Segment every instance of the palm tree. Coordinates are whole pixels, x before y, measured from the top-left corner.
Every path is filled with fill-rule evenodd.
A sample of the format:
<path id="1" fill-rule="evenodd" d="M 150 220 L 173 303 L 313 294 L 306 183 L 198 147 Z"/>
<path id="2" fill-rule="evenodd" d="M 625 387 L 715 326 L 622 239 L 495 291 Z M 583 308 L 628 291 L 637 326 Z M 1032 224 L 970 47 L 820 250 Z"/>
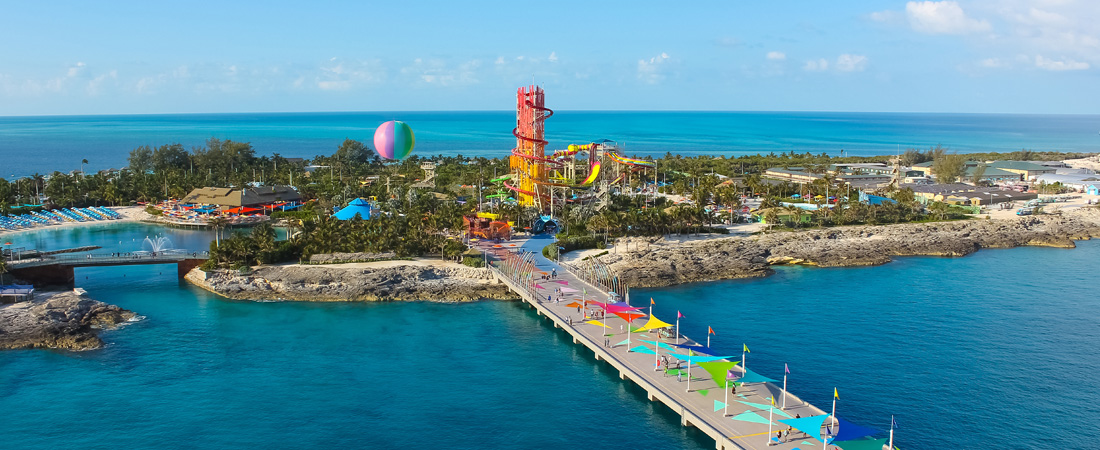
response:
<path id="1" fill-rule="evenodd" d="M 88 160 L 86 159 L 82 159 L 81 166 L 81 170 L 82 178 L 85 176 L 84 167 L 85 164 L 88 164 Z"/>
<path id="2" fill-rule="evenodd" d="M 228 220 L 222 217 L 214 217 L 216 218 L 209 219 L 208 222 L 215 230 L 216 234 L 216 246 L 220 248 L 220 232 L 222 228 L 228 225 Z"/>
<path id="3" fill-rule="evenodd" d="M 790 216 L 790 222 L 792 223 L 792 227 L 800 227 L 802 220 L 802 214 L 803 210 L 795 205 L 790 205 L 785 207 L 786 211 Z"/>

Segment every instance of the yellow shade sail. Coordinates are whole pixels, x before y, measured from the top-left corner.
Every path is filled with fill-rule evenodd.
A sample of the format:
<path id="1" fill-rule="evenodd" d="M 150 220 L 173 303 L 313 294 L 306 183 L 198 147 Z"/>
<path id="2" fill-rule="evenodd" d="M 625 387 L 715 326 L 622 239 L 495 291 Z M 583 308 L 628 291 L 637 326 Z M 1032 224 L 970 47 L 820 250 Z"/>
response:
<path id="1" fill-rule="evenodd" d="M 641 332 L 644 331 L 674 326 L 658 319 L 654 316 L 650 316 L 648 320 L 645 325 L 635 331 Z"/>

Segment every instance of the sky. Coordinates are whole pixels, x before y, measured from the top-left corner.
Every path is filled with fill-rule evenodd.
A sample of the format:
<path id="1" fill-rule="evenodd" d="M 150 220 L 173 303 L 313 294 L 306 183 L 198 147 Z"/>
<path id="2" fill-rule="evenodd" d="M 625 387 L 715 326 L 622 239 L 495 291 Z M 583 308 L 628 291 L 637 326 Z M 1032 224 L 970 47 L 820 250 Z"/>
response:
<path id="1" fill-rule="evenodd" d="M 515 88 L 534 82 L 546 88 L 548 107 L 564 110 L 888 111 L 915 112 L 1100 114 L 1100 0 L 794 1 L 790 0 L 612 1 L 467 1 L 249 2 L 61 1 L 35 2 L 0 0 L 0 115 L 51 115 L 259 112 L 457 110 L 507 110 L 514 107 Z"/>

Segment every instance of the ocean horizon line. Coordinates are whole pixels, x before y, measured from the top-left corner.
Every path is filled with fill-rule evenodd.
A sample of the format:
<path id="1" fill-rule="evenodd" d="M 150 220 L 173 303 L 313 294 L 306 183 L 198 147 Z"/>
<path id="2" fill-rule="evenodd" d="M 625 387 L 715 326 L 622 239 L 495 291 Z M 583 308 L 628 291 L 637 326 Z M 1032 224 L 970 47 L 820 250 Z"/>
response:
<path id="1" fill-rule="evenodd" d="M 725 114 L 796 114 L 859 115 L 871 114 L 892 115 L 967 116 L 1007 116 L 1030 117 L 1100 117 L 1100 113 L 1033 113 L 1009 112 L 942 112 L 920 111 L 866 111 L 844 110 L 730 110 L 708 109 L 552 109 L 557 113 L 655 113 L 659 114 L 674 113 Z M 429 113 L 515 113 L 509 109 L 440 109 L 438 110 L 384 110 L 274 111 L 200 112 L 115 113 L 91 114 L 0 114 L 0 119 L 67 118 L 112 117 L 159 117 L 200 116 L 244 116 L 248 115 L 271 116 L 304 115 L 371 114 L 385 114 L 389 113 L 406 114 Z"/>

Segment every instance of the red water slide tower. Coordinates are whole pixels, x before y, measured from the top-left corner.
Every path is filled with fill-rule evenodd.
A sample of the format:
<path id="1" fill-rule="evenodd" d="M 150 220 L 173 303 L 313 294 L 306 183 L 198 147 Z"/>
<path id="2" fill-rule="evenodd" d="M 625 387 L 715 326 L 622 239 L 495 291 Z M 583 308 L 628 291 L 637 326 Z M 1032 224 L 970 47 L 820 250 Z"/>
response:
<path id="1" fill-rule="evenodd" d="M 510 159 L 519 205 L 542 207 L 542 197 L 548 197 L 549 192 L 539 192 L 547 181 L 547 172 L 545 150 L 546 143 L 544 125 L 545 119 L 553 116 L 553 111 L 545 107 L 544 92 L 539 86 L 520 87 L 517 92 L 517 107 L 516 126 L 513 131 L 517 143 Z"/>

